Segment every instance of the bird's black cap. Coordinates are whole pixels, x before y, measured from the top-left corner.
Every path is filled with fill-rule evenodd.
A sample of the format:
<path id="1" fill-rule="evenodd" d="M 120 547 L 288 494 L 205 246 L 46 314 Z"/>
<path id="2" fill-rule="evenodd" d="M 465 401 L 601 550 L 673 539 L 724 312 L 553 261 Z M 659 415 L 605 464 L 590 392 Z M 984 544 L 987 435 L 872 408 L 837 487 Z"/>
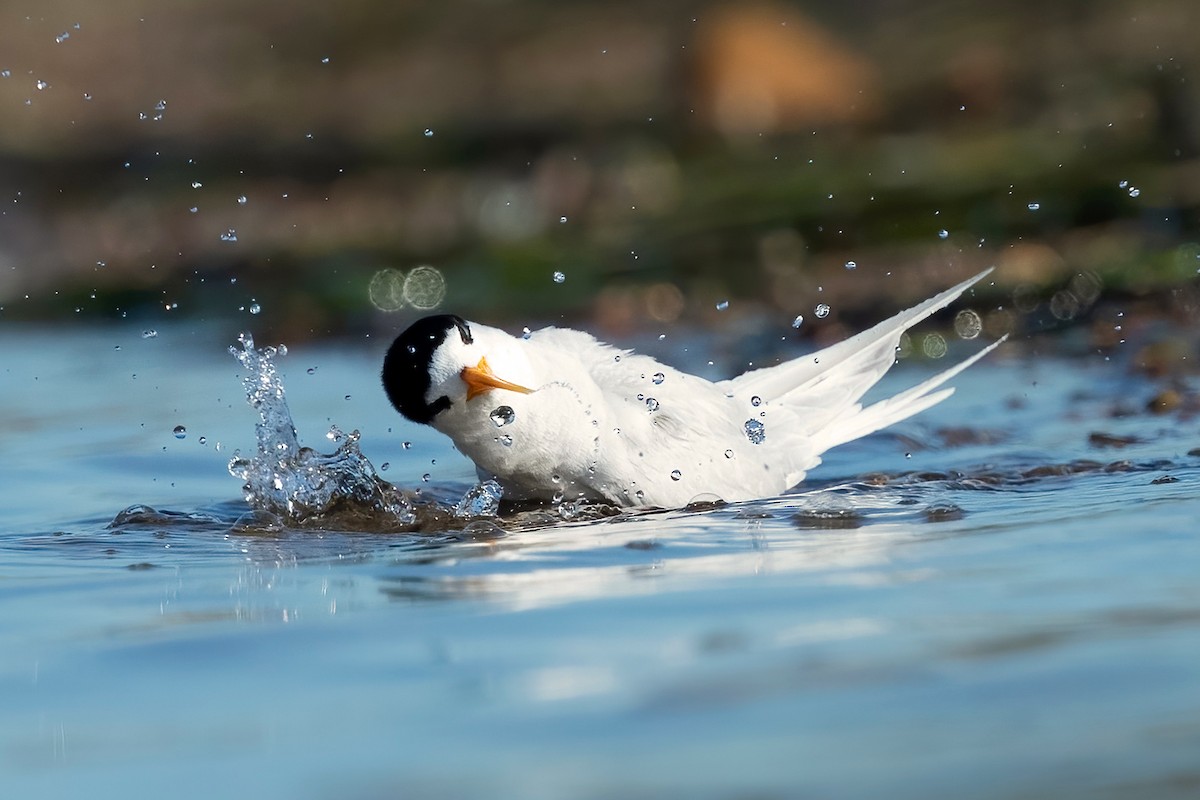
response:
<path id="1" fill-rule="evenodd" d="M 473 337 L 466 321 L 456 315 L 437 315 L 423 318 L 414 323 L 396 338 L 385 356 L 382 371 L 382 383 L 389 400 L 402 415 L 414 422 L 428 424 L 442 411 L 451 406 L 450 398 L 444 395 L 428 403 L 425 398 L 431 386 L 430 365 L 434 353 L 452 331 L 456 331 L 464 344 L 472 344 Z"/>

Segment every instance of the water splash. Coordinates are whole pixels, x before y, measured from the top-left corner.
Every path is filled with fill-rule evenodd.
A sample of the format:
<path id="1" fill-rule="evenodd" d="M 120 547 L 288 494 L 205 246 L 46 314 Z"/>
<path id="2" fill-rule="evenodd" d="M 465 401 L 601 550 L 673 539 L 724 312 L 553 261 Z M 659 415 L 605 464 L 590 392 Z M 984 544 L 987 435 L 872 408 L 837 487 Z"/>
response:
<path id="1" fill-rule="evenodd" d="M 279 515 L 289 522 L 299 524 L 338 514 L 367 514 L 382 519 L 392 527 L 411 526 L 416 518 L 412 503 L 395 487 L 378 477 L 372 464 L 360 451 L 358 430 L 346 434 L 334 425 L 328 435 L 337 447 L 333 453 L 324 454 L 300 445 L 274 359 L 287 355 L 286 345 L 256 349 L 251 334 L 241 333 L 238 340 L 242 348 L 231 346 L 229 351 L 245 370 L 242 380 L 248 402 L 259 414 L 256 426 L 257 452 L 251 457 L 237 456 L 229 462 L 229 473 L 244 481 L 244 498 L 254 509 Z"/>
<path id="2" fill-rule="evenodd" d="M 504 491 L 496 480 L 487 480 L 477 485 L 468 491 L 458 503 L 454 511 L 454 516 L 462 518 L 485 517 L 493 517 L 497 515 L 502 497 Z"/>

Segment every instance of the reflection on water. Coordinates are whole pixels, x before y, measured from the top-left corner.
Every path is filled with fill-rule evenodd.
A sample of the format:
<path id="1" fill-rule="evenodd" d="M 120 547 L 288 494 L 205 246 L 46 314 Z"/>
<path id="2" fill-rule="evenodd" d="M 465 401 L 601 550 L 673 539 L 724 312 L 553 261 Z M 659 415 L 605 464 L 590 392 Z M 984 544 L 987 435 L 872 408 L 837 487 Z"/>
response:
<path id="1" fill-rule="evenodd" d="M 298 433 L 328 429 L 334 415 L 358 426 L 363 459 L 383 465 L 423 516 L 405 528 L 342 515 L 300 525 L 250 510 L 224 468 L 233 446 L 255 447 L 242 399 L 229 389 L 231 364 L 207 344 L 179 362 L 180 332 L 165 327 L 144 345 L 136 403 L 127 398 L 129 379 L 98 380 L 87 398 L 56 364 L 90 355 L 98 375 L 124 376 L 129 351 L 71 336 L 38 338 L 40 348 L 15 347 L 8 374 L 32 393 L 0 396 L 0 419 L 24 420 L 2 467 L 12 506 L 0 539 L 0 771 L 14 796 L 127 796 L 130 784 L 147 794 L 322 797 L 437 796 L 858 796 L 918 797 L 1185 796 L 1200 740 L 1200 603 L 1194 576 L 1200 562 L 1197 421 L 1186 413 L 1110 415 L 1113 399 L 1153 392 L 1102 368 L 1046 358 L 981 364 L 937 413 L 833 452 L 809 484 L 790 495 L 755 502 L 564 521 L 552 508 L 456 517 L 463 493 L 491 512 L 487 492 L 469 493 L 473 470 L 443 442 L 398 421 L 376 385 L 377 355 L 348 348 L 293 353 L 279 365 Z"/>

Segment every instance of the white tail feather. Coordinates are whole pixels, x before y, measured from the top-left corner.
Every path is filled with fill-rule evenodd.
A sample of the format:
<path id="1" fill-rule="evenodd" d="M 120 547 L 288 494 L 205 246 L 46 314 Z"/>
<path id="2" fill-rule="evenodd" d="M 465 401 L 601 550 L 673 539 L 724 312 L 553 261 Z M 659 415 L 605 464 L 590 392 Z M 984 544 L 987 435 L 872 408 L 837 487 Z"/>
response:
<path id="1" fill-rule="evenodd" d="M 747 401 L 755 395 L 778 407 L 788 408 L 796 422 L 787 430 L 792 442 L 783 444 L 804 457 L 798 458 L 787 480 L 792 483 L 801 480 L 806 472 L 820 462 L 821 454 L 835 446 L 860 438 L 934 406 L 951 395 L 954 389 L 939 387 L 993 350 L 1003 338 L 960 363 L 903 392 L 864 408 L 860 400 L 895 362 L 897 346 L 904 331 L 943 308 L 991 272 L 991 268 L 848 339 L 805 357 L 748 373 L 723 384 L 724 390 Z"/>
<path id="2" fill-rule="evenodd" d="M 824 383 L 834 384 L 840 388 L 853 385 L 857 394 L 850 393 L 849 402 L 856 400 L 885 373 L 895 360 L 895 350 L 904 331 L 952 302 L 966 290 L 991 272 L 991 267 L 969 279 L 852 337 L 813 354 L 778 365 L 751 371 L 724 383 L 722 387 L 736 396 L 759 396 L 769 402 L 798 403 L 803 397 L 803 405 L 809 405 L 817 387 Z"/>
<path id="3" fill-rule="evenodd" d="M 865 408 L 858 403 L 844 407 L 841 412 L 814 434 L 814 445 L 817 453 L 821 453 L 833 447 L 862 437 L 905 419 L 929 408 L 953 394 L 954 388 L 947 388 L 937 392 L 933 391 L 988 354 L 1006 340 L 1008 336 L 1004 336 L 969 358 L 913 387 L 889 398 L 877 402 Z"/>

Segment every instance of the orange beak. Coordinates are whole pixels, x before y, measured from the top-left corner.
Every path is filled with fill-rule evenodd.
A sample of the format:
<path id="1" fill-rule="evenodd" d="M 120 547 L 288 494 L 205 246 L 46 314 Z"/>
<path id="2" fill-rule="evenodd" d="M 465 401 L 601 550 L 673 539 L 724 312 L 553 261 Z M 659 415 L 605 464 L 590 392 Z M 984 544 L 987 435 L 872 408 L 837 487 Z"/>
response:
<path id="1" fill-rule="evenodd" d="M 481 358 L 476 367 L 465 367 L 460 374 L 462 379 L 467 385 L 467 399 L 470 400 L 479 395 L 494 389 L 501 389 L 530 395 L 534 390 L 501 379 L 494 375 L 485 358 Z"/>

